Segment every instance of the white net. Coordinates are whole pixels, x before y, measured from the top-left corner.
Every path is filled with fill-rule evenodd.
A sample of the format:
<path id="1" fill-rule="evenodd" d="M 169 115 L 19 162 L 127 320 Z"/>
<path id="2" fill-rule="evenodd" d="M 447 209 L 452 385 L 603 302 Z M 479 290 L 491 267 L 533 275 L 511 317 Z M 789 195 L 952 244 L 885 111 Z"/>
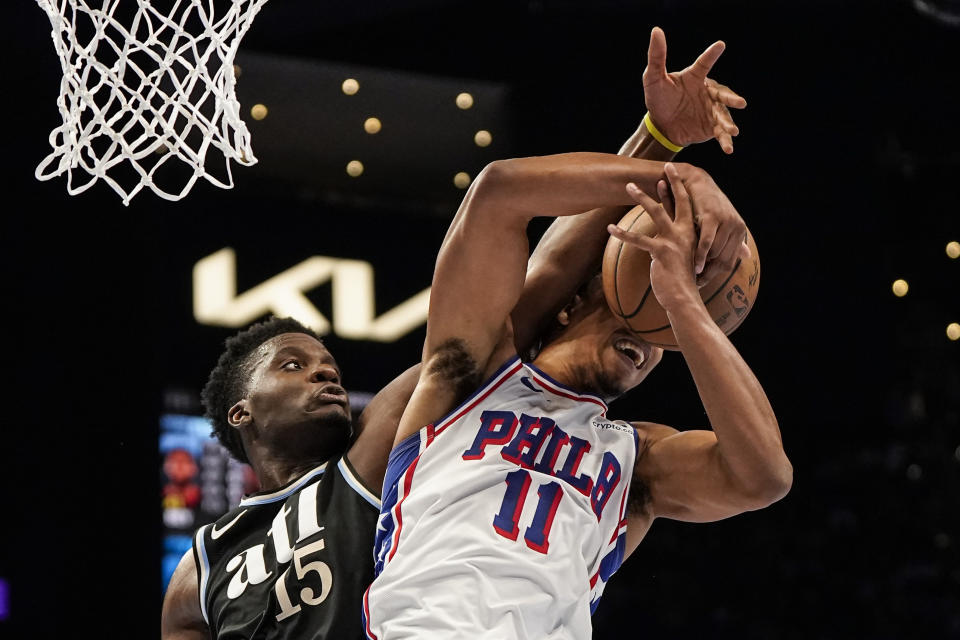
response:
<path id="1" fill-rule="evenodd" d="M 67 191 L 75 196 L 102 179 L 120 195 L 125 205 L 146 186 L 167 200 L 181 200 L 201 176 L 220 188 L 232 188 L 231 160 L 247 166 L 257 163 L 235 93 L 234 57 L 240 42 L 265 0 L 36 0 L 51 20 L 53 43 L 62 63 L 63 75 L 58 105 L 63 122 L 48 137 L 53 150 L 37 167 L 35 176 L 42 181 L 67 173 Z M 221 151 L 226 161 L 222 175 L 212 175 L 205 166 L 210 146 Z"/>

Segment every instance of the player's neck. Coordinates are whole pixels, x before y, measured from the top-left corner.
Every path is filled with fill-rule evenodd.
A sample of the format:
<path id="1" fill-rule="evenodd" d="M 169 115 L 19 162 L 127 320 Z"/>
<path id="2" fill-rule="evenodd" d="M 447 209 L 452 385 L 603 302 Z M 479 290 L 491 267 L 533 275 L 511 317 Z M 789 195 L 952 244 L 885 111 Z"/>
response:
<path id="1" fill-rule="evenodd" d="M 284 486 L 288 484 L 324 463 L 324 460 L 290 460 L 275 456 L 251 456 L 251 464 L 259 481 L 261 491 L 271 491 Z"/>
<path id="2" fill-rule="evenodd" d="M 579 360 L 576 345 L 573 341 L 566 341 L 561 339 L 551 343 L 542 349 L 533 362 L 535 366 L 556 381 L 570 388 L 580 391 L 585 383 L 581 376 L 582 371 L 576 364 Z"/>

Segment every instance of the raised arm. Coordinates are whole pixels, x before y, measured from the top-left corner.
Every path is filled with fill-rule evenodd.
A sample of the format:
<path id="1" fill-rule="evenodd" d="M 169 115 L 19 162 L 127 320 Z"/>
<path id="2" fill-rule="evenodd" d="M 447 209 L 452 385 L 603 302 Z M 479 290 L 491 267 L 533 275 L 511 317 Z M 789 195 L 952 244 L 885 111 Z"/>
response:
<path id="1" fill-rule="evenodd" d="M 662 30 L 656 26 L 651 33 L 643 79 L 645 105 L 649 113 L 620 149 L 618 155 L 661 161 L 673 160 L 677 144 L 683 146 L 716 139 L 726 153 L 733 152 L 732 138 L 740 133 L 727 108 L 744 108 L 747 101 L 728 88 L 707 77 L 725 48 L 725 43 L 718 41 L 709 46 L 693 64 L 678 72 L 668 73 L 666 67 L 666 39 Z M 597 272 L 608 237 L 607 225 L 619 221 L 629 206 L 600 208 L 580 216 L 559 218 L 553 222 L 538 244 L 530 258 L 524 290 L 512 314 L 517 349 L 525 354 L 554 316 L 571 298 L 580 284 Z M 698 221 L 704 232 L 697 252 L 703 266 L 712 249 L 710 270 L 703 276 L 708 279 L 714 269 L 721 269 L 736 258 L 733 243 L 727 248 L 728 240 L 744 233 L 745 225 L 732 207 L 711 206 L 710 200 L 698 201 Z M 691 189 L 697 190 L 697 181 L 713 184 L 707 175 L 685 165 L 680 168 L 685 172 Z M 660 142 L 651 130 L 667 140 Z"/>
<path id="2" fill-rule="evenodd" d="M 560 218 L 554 222 L 531 256 L 522 293 L 511 316 L 516 348 L 524 353 L 553 316 L 572 296 L 578 285 L 596 270 L 607 238 L 606 225 L 619 219 L 631 205 L 601 208 L 587 214 Z M 723 42 L 716 42 L 706 49 L 693 64 L 679 72 L 668 73 L 666 69 L 666 41 L 662 30 L 658 27 L 652 30 L 648 52 L 648 63 L 643 75 L 645 99 L 652 127 L 672 141 L 687 145 L 715 138 L 728 154 L 732 149 L 732 140 L 739 132 L 727 108 L 742 108 L 747 104 L 743 98 L 706 76 L 724 50 Z M 380 487 L 387 455 L 393 443 L 399 421 L 419 376 L 418 369 L 407 371 L 376 395 L 361 416 L 357 429 L 359 436 L 348 455 L 355 469 L 370 486 Z M 657 140 L 644 120 L 623 145 L 618 155 L 658 161 L 670 161 L 676 153 Z M 723 217 L 726 212 L 735 210 L 711 206 L 705 202 L 700 217 L 709 228 L 730 229 L 727 236 L 735 236 L 739 218 Z M 683 164 L 693 184 L 699 178 L 713 184 L 706 174 Z"/>
<path id="3" fill-rule="evenodd" d="M 389 454 L 392 447 L 400 419 L 416 385 L 421 365 L 418 363 L 405 371 L 378 392 L 364 409 L 359 417 L 355 426 L 356 437 L 346 455 L 353 468 L 367 487 L 379 495 L 381 491 Z"/>
<path id="4" fill-rule="evenodd" d="M 630 204 L 624 185 L 632 181 L 651 189 L 662 174 L 662 163 L 597 153 L 575 153 L 497 161 L 485 168 L 472 185 L 450 227 L 439 254 L 434 275 L 420 380 L 401 422 L 397 441 L 444 415 L 514 350 L 509 318 L 523 287 L 529 250 L 526 232 L 527 223 L 536 215 L 566 216 L 581 213 L 596 207 Z"/>
<path id="5" fill-rule="evenodd" d="M 666 427 L 642 423 L 636 425 L 645 439 L 645 452 L 639 456 L 635 471 L 636 486 L 648 489 L 650 502 L 646 513 L 633 513 L 630 517 L 641 521 L 632 537 L 628 528 L 628 550 L 637 543 L 651 517 L 666 517 L 689 521 L 712 521 L 766 506 L 784 496 L 792 483 L 792 467 L 784 451 L 777 421 L 764 390 L 737 350 L 712 320 L 696 289 L 693 264 L 696 241 L 690 204 L 681 176 L 671 164 L 666 169 L 675 202 L 675 215 L 664 185 L 660 185 L 661 205 L 639 191 L 633 191 L 638 202 L 652 215 L 659 233 L 653 239 L 611 227 L 610 233 L 651 253 L 651 285 L 655 296 L 666 311 L 688 368 L 692 374 L 713 431 L 694 430 L 679 432 Z"/>

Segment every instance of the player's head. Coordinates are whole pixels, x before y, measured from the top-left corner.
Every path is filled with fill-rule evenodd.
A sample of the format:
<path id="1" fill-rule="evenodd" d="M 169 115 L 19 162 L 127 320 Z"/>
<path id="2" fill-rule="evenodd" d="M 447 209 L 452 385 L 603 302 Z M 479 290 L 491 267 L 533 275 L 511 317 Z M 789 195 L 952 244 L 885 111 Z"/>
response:
<path id="1" fill-rule="evenodd" d="M 622 322 L 611 313 L 604 297 L 601 278 L 597 275 L 582 286 L 569 304 L 560 311 L 552 328 L 544 337 L 541 354 L 549 348 L 554 356 L 561 358 L 564 367 L 577 381 L 581 390 L 594 391 L 609 402 L 639 384 L 661 360 L 663 350 L 644 341 L 624 326 Z"/>
<path id="2" fill-rule="evenodd" d="M 349 402 L 341 383 L 340 371 L 334 359 L 315 332 L 290 318 L 273 318 L 251 326 L 225 341 L 225 348 L 201 395 L 208 419 L 212 420 L 214 434 L 233 456 L 244 462 L 250 462 L 250 449 L 268 451 L 272 455 L 306 461 L 327 459 L 345 448 L 349 440 L 351 427 Z"/>

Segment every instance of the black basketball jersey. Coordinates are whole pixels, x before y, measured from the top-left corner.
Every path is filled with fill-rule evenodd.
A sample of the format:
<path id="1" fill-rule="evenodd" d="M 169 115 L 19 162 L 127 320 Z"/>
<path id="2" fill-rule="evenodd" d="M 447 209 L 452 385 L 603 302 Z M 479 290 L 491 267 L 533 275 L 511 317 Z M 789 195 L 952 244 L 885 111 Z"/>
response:
<path id="1" fill-rule="evenodd" d="M 378 497 L 363 486 L 345 458 L 323 464 L 282 488 L 245 497 L 236 508 L 196 532 L 193 548 L 197 565 L 201 609 L 214 639 L 341 639 L 364 638 L 361 620 L 362 594 L 373 578 L 373 545 L 380 505 Z"/>

